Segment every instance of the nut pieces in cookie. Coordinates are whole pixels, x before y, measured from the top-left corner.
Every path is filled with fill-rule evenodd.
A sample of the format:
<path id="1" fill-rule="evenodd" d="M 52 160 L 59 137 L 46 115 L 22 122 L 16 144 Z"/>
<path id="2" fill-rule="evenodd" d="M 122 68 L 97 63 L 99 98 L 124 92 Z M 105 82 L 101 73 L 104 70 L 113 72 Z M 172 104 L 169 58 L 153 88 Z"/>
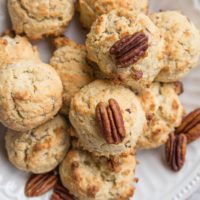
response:
<path id="1" fill-rule="evenodd" d="M 123 140 L 125 136 L 125 131 L 124 122 L 120 107 L 116 100 L 112 99 L 109 99 L 109 105 L 106 109 L 105 103 L 101 102 L 96 106 L 96 117 L 100 127 L 101 131 L 105 138 L 108 144 L 118 144 L 123 141 Z"/>
<path id="2" fill-rule="evenodd" d="M 181 95 L 184 91 L 184 87 L 182 82 L 178 81 L 176 82 L 174 82 L 175 90 L 175 92 L 179 95 Z"/>
<path id="3" fill-rule="evenodd" d="M 148 16 L 141 13 L 133 12 L 128 12 L 127 10 L 119 9 L 110 12 L 99 17 L 92 26 L 90 33 L 87 35 L 86 46 L 88 54 L 87 55 L 88 59 L 97 64 L 101 72 L 106 78 L 113 79 L 120 76 L 119 82 L 128 87 L 134 90 L 140 91 L 140 90 L 150 86 L 160 71 L 163 67 L 163 52 L 164 42 L 163 37 L 158 29 Z"/>
<path id="4" fill-rule="evenodd" d="M 168 163 L 172 170 L 177 171 L 179 171 L 183 166 L 185 162 L 186 155 L 187 143 L 187 137 L 183 134 L 178 135 L 170 134 L 170 135 L 167 142 L 165 147 L 166 159 Z"/>
<path id="5" fill-rule="evenodd" d="M 133 151 L 138 140 L 138 138 L 142 133 L 146 127 L 146 123 L 145 114 L 143 109 L 141 103 L 136 95 L 130 89 L 126 88 L 121 85 L 116 84 L 111 81 L 101 80 L 97 80 L 84 87 L 72 98 L 70 110 L 69 114 L 69 118 L 72 125 L 76 131 L 76 136 L 79 140 L 82 147 L 88 151 L 100 156 L 110 157 L 111 155 L 115 155 L 128 154 Z M 106 129 L 109 133 L 109 137 L 112 136 L 113 138 L 113 129 L 120 129 L 117 132 L 118 135 L 120 130 L 120 137 L 116 140 L 121 140 L 117 142 L 112 138 L 112 144 L 108 143 L 102 135 L 101 127 L 100 129 L 99 126 L 102 122 L 102 115 L 98 117 L 100 124 L 97 120 L 96 109 L 99 116 L 99 109 L 102 109 L 102 105 L 98 106 L 99 102 L 103 102 L 107 106 L 110 99 L 114 99 L 116 101 L 115 103 L 112 102 L 109 106 L 115 106 L 109 111 L 112 122 L 112 126 L 105 106 L 103 106 L 103 109 L 106 114 L 104 117 L 103 121 L 106 121 Z M 116 108 L 116 102 L 120 107 L 121 108 Z M 122 119 L 119 119 L 119 112 L 121 116 L 122 114 Z M 107 129 L 108 124 L 110 129 Z M 114 117 L 117 117 L 117 122 L 116 120 Z"/>
<path id="6" fill-rule="evenodd" d="M 128 35 L 122 38 L 113 45 L 110 49 L 110 54 L 115 56 L 117 67 L 122 68 L 124 68 L 130 66 L 130 65 L 135 63 L 141 58 L 145 55 L 145 53 L 148 48 L 148 37 L 142 32 L 137 32 L 132 35 Z"/>
<path id="7" fill-rule="evenodd" d="M 178 134 L 182 133 L 186 135 L 188 143 L 195 141 L 196 139 L 200 137 L 200 108 L 198 108 L 186 116 L 183 120 L 181 125 L 177 128 L 175 133 Z"/>

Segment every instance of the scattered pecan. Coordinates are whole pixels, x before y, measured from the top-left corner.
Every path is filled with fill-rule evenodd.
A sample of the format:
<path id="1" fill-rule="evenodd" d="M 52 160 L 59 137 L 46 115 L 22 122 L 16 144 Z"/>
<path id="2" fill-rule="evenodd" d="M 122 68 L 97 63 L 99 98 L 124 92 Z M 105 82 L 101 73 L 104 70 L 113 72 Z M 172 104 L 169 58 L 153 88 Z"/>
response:
<path id="1" fill-rule="evenodd" d="M 187 145 L 187 137 L 183 134 L 178 135 L 170 134 L 167 142 L 165 148 L 166 158 L 167 162 L 171 168 L 171 169 L 175 171 L 179 171 L 183 166 L 185 162 L 186 153 Z"/>
<path id="2" fill-rule="evenodd" d="M 62 184 L 61 182 L 58 182 L 54 188 L 53 195 L 52 193 L 51 200 L 73 200 L 75 199 L 69 192 Z"/>
<path id="3" fill-rule="evenodd" d="M 183 120 L 180 126 L 176 129 L 175 134 L 179 134 L 182 133 L 186 135 L 188 143 L 192 142 L 198 138 L 200 137 L 200 108 L 198 108 L 186 116 Z"/>
<path id="4" fill-rule="evenodd" d="M 57 177 L 54 172 L 48 172 L 50 173 L 40 174 L 35 174 L 31 175 L 29 179 L 26 184 L 25 189 L 25 193 L 27 197 L 34 197 L 43 195 L 45 193 L 53 188 L 57 182 Z"/>
<path id="5" fill-rule="evenodd" d="M 110 54 L 115 56 L 116 62 L 117 67 L 122 68 L 128 67 L 130 65 L 135 63 L 144 56 L 145 56 L 146 51 L 148 48 L 148 37 L 142 32 L 137 32 L 132 35 L 128 35 L 122 38 L 113 45 L 110 49 Z"/>
<path id="6" fill-rule="evenodd" d="M 179 95 L 181 95 L 184 91 L 183 83 L 179 81 L 178 81 L 174 83 L 175 88 L 175 92 Z"/>
<path id="7" fill-rule="evenodd" d="M 96 107 L 96 118 L 101 130 L 101 131 L 105 138 L 108 144 L 118 144 L 123 141 L 123 140 L 125 136 L 125 131 L 124 122 L 120 107 L 116 100 L 112 99 L 109 99 L 109 106 L 108 104 L 107 108 L 103 102 L 100 102 Z"/>

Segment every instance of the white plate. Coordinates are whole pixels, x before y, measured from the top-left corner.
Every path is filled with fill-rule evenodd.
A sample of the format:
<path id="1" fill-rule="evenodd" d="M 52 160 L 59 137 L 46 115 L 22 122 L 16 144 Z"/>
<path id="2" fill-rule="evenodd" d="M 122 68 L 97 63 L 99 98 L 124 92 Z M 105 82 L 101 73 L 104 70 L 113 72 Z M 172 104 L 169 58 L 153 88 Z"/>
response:
<path id="1" fill-rule="evenodd" d="M 190 145 L 188 149 L 187 160 L 186 164 L 182 170 L 178 173 L 175 173 L 169 170 L 165 162 L 163 148 L 147 151 L 139 152 L 138 159 L 140 163 L 137 169 L 137 176 L 140 180 L 137 186 L 136 194 L 133 200 L 184 200 L 190 196 L 200 185 L 200 153 L 199 148 L 200 144 L 200 140 Z M 4 146 L 4 129 L 2 126 L 0 137 L 1 144 L 0 147 L 0 200 L 23 200 L 27 199 L 23 193 L 24 185 L 26 181 L 27 174 L 16 169 L 8 162 Z M 176 9 L 180 10 L 184 13 L 200 28 L 200 0 L 151 0 L 151 10 L 157 10 Z M 184 81 L 185 85 L 185 92 L 181 98 L 188 111 L 200 106 L 200 68 L 193 70 L 190 74 Z M 78 24 L 77 15 L 65 34 L 78 42 L 84 42 L 85 32 Z M 10 27 L 9 18 L 7 14 L 6 4 L 6 0 L 0 0 L 0 32 L 3 32 L 5 29 Z M 38 45 L 42 59 L 47 63 L 52 53 L 50 45 L 47 41 L 36 43 Z M 48 200 L 50 193 L 42 197 L 32 199 Z"/>

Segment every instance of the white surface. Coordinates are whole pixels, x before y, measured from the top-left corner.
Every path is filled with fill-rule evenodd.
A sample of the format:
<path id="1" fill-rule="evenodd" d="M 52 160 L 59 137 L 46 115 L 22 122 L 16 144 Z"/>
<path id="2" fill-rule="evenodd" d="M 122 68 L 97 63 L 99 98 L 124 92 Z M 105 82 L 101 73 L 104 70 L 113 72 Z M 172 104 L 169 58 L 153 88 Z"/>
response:
<path id="1" fill-rule="evenodd" d="M 200 140 L 199 140 L 189 146 L 186 165 L 184 167 L 179 173 L 175 173 L 169 170 L 165 162 L 163 148 L 149 151 L 139 152 L 138 159 L 140 163 L 137 169 L 137 176 L 140 180 L 137 186 L 136 195 L 134 200 L 186 200 L 200 185 L 200 153 L 199 148 L 200 144 Z M 16 169 L 8 162 L 4 146 L 4 133 L 0 135 L 1 146 L 0 144 L 0 200 L 23 200 L 27 199 L 23 194 L 23 190 L 27 175 L 26 173 L 21 172 Z M 195 5 L 200 7 L 200 0 L 151 0 L 151 9 L 156 10 L 177 9 L 182 10 L 200 29 L 200 9 L 195 8 Z M 182 100 L 188 111 L 200 106 L 200 68 L 196 68 L 184 81 L 185 85 L 185 92 L 182 98 Z M 85 31 L 78 26 L 77 17 L 67 30 L 66 35 L 78 42 L 84 42 L 85 35 Z M 9 18 L 7 15 L 6 0 L 0 0 L 0 32 L 3 32 L 5 29 L 10 27 Z M 50 44 L 45 41 L 38 43 L 34 43 L 38 45 L 43 60 L 47 62 L 51 56 L 52 48 Z M 34 198 L 32 199 L 49 200 L 49 194 L 40 198 Z M 190 199 L 194 200 L 199 200 L 200 196 L 197 194 Z M 5 131 L 2 127 L 1 132 Z"/>

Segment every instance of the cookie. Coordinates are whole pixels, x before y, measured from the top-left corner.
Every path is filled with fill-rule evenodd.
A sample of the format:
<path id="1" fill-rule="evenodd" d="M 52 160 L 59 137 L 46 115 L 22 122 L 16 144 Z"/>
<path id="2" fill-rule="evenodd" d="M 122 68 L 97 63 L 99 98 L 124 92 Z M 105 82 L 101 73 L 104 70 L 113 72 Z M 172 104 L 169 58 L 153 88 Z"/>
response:
<path id="1" fill-rule="evenodd" d="M 74 0 L 53 0 L 49 1 L 43 0 L 8 0 L 8 7 L 13 27 L 17 34 L 21 34 L 22 33 L 27 35 L 30 39 L 37 40 L 42 38 L 46 36 L 56 36 L 60 35 L 64 33 L 65 29 L 71 20 L 74 14 Z"/>
<path id="2" fill-rule="evenodd" d="M 80 45 L 71 40 L 67 39 L 69 38 L 58 38 L 54 40 L 54 44 L 56 47 L 56 49 L 51 59 L 50 63 L 55 69 L 59 75 L 62 81 L 64 89 L 63 94 L 63 100 L 62 113 L 66 114 L 68 115 L 71 99 L 82 87 L 90 83 L 94 78 L 92 69 L 88 64 L 86 61 L 86 50 L 84 45 Z"/>
<path id="3" fill-rule="evenodd" d="M 137 11 L 147 13 L 148 9 L 148 0 L 139 0 L 141 1 L 135 0 L 79 0 L 78 3 L 78 10 L 80 14 L 80 20 L 82 25 L 86 28 L 90 29 L 93 23 L 100 15 L 105 14 L 111 11 L 111 10 L 123 8 L 130 11 Z"/>
<path id="4" fill-rule="evenodd" d="M 61 164 L 59 170 L 61 179 L 64 186 L 76 197 L 80 200 L 127 200 L 132 196 L 134 192 L 134 187 L 130 184 L 134 182 L 133 181 L 134 172 L 136 164 L 135 158 L 132 154 L 126 157 L 119 157 L 114 160 L 108 159 L 104 157 L 94 157 L 88 152 L 75 149 L 70 150 Z"/>
<path id="5" fill-rule="evenodd" d="M 147 122 L 147 128 L 139 138 L 137 145 L 137 149 L 143 149 L 154 148 L 158 147 L 166 142 L 170 133 L 172 133 L 175 129 L 175 128 L 179 126 L 182 120 L 184 113 L 184 109 L 179 99 L 176 88 L 176 85 L 172 84 L 168 84 L 154 83 L 150 88 L 146 89 L 139 94 L 140 99 L 146 114 Z"/>
<path id="6" fill-rule="evenodd" d="M 158 26 L 164 36 L 165 41 L 164 56 L 164 64 L 163 68 L 157 77 L 157 80 L 163 82 L 172 82 L 177 81 L 181 79 L 187 75 L 197 64 L 200 54 L 200 34 L 198 29 L 194 25 L 188 18 L 177 11 L 164 11 L 166 12 L 152 13 L 151 18 L 156 25 Z"/>
<path id="7" fill-rule="evenodd" d="M 9 159 L 14 166 L 21 170 L 38 174 L 47 172 L 53 170 L 63 159 L 67 152 L 69 148 L 70 142 L 70 138 L 68 135 L 68 125 L 64 119 L 60 116 L 56 116 L 55 118 L 36 128 L 29 131 L 23 132 L 19 132 L 8 130 L 5 137 L 6 143 L 6 147 Z"/>
<path id="8" fill-rule="evenodd" d="M 159 30 L 150 19 L 150 18 L 142 13 L 129 12 L 125 10 L 115 10 L 107 14 L 100 16 L 93 25 L 90 32 L 87 37 L 86 45 L 89 59 L 97 64 L 102 72 L 109 78 L 115 79 L 126 86 L 130 87 L 135 90 L 140 90 L 150 85 L 154 80 L 164 65 L 162 63 L 164 41 Z M 117 45 L 117 48 L 113 47 Z"/>
<path id="9" fill-rule="evenodd" d="M 39 56 L 38 53 L 37 48 L 31 45 L 31 44 L 26 37 L 22 37 L 17 35 L 15 36 L 5 35 L 1 37 L 0 38 L 0 66 L 17 62 L 17 61 L 25 59 L 39 60 Z"/>
<path id="10" fill-rule="evenodd" d="M 0 68 L 0 122 L 8 128 L 18 131 L 27 131 L 36 127 L 47 121 L 53 117 L 59 110 L 62 104 L 62 93 L 63 89 L 61 81 L 58 75 L 54 69 L 50 65 L 40 62 L 30 61 L 26 60 L 11 64 L 5 65 Z"/>
<path id="11" fill-rule="evenodd" d="M 131 90 L 120 85 L 117 85 L 109 81 L 97 80 L 82 88 L 72 99 L 69 115 L 70 120 L 77 133 L 77 136 L 83 148 L 97 155 L 109 156 L 114 155 L 128 154 L 134 150 L 138 138 L 142 133 L 146 123 L 145 116 L 144 112 L 140 103 L 137 97 Z M 97 113 L 97 109 L 100 104 L 98 103 L 104 104 L 104 106 L 111 109 L 110 100 L 112 105 L 114 100 L 116 102 L 112 111 L 113 112 L 114 123 L 112 120 L 109 116 L 109 122 L 103 122 L 105 126 L 103 128 Z M 108 133 L 108 129 L 105 127 L 108 127 L 111 126 L 113 131 Z M 117 137 L 114 133 L 114 129 L 117 129 Z M 114 127 L 113 128 L 113 123 L 117 124 L 118 128 Z M 111 134 L 111 138 L 109 140 L 109 134 Z"/>

